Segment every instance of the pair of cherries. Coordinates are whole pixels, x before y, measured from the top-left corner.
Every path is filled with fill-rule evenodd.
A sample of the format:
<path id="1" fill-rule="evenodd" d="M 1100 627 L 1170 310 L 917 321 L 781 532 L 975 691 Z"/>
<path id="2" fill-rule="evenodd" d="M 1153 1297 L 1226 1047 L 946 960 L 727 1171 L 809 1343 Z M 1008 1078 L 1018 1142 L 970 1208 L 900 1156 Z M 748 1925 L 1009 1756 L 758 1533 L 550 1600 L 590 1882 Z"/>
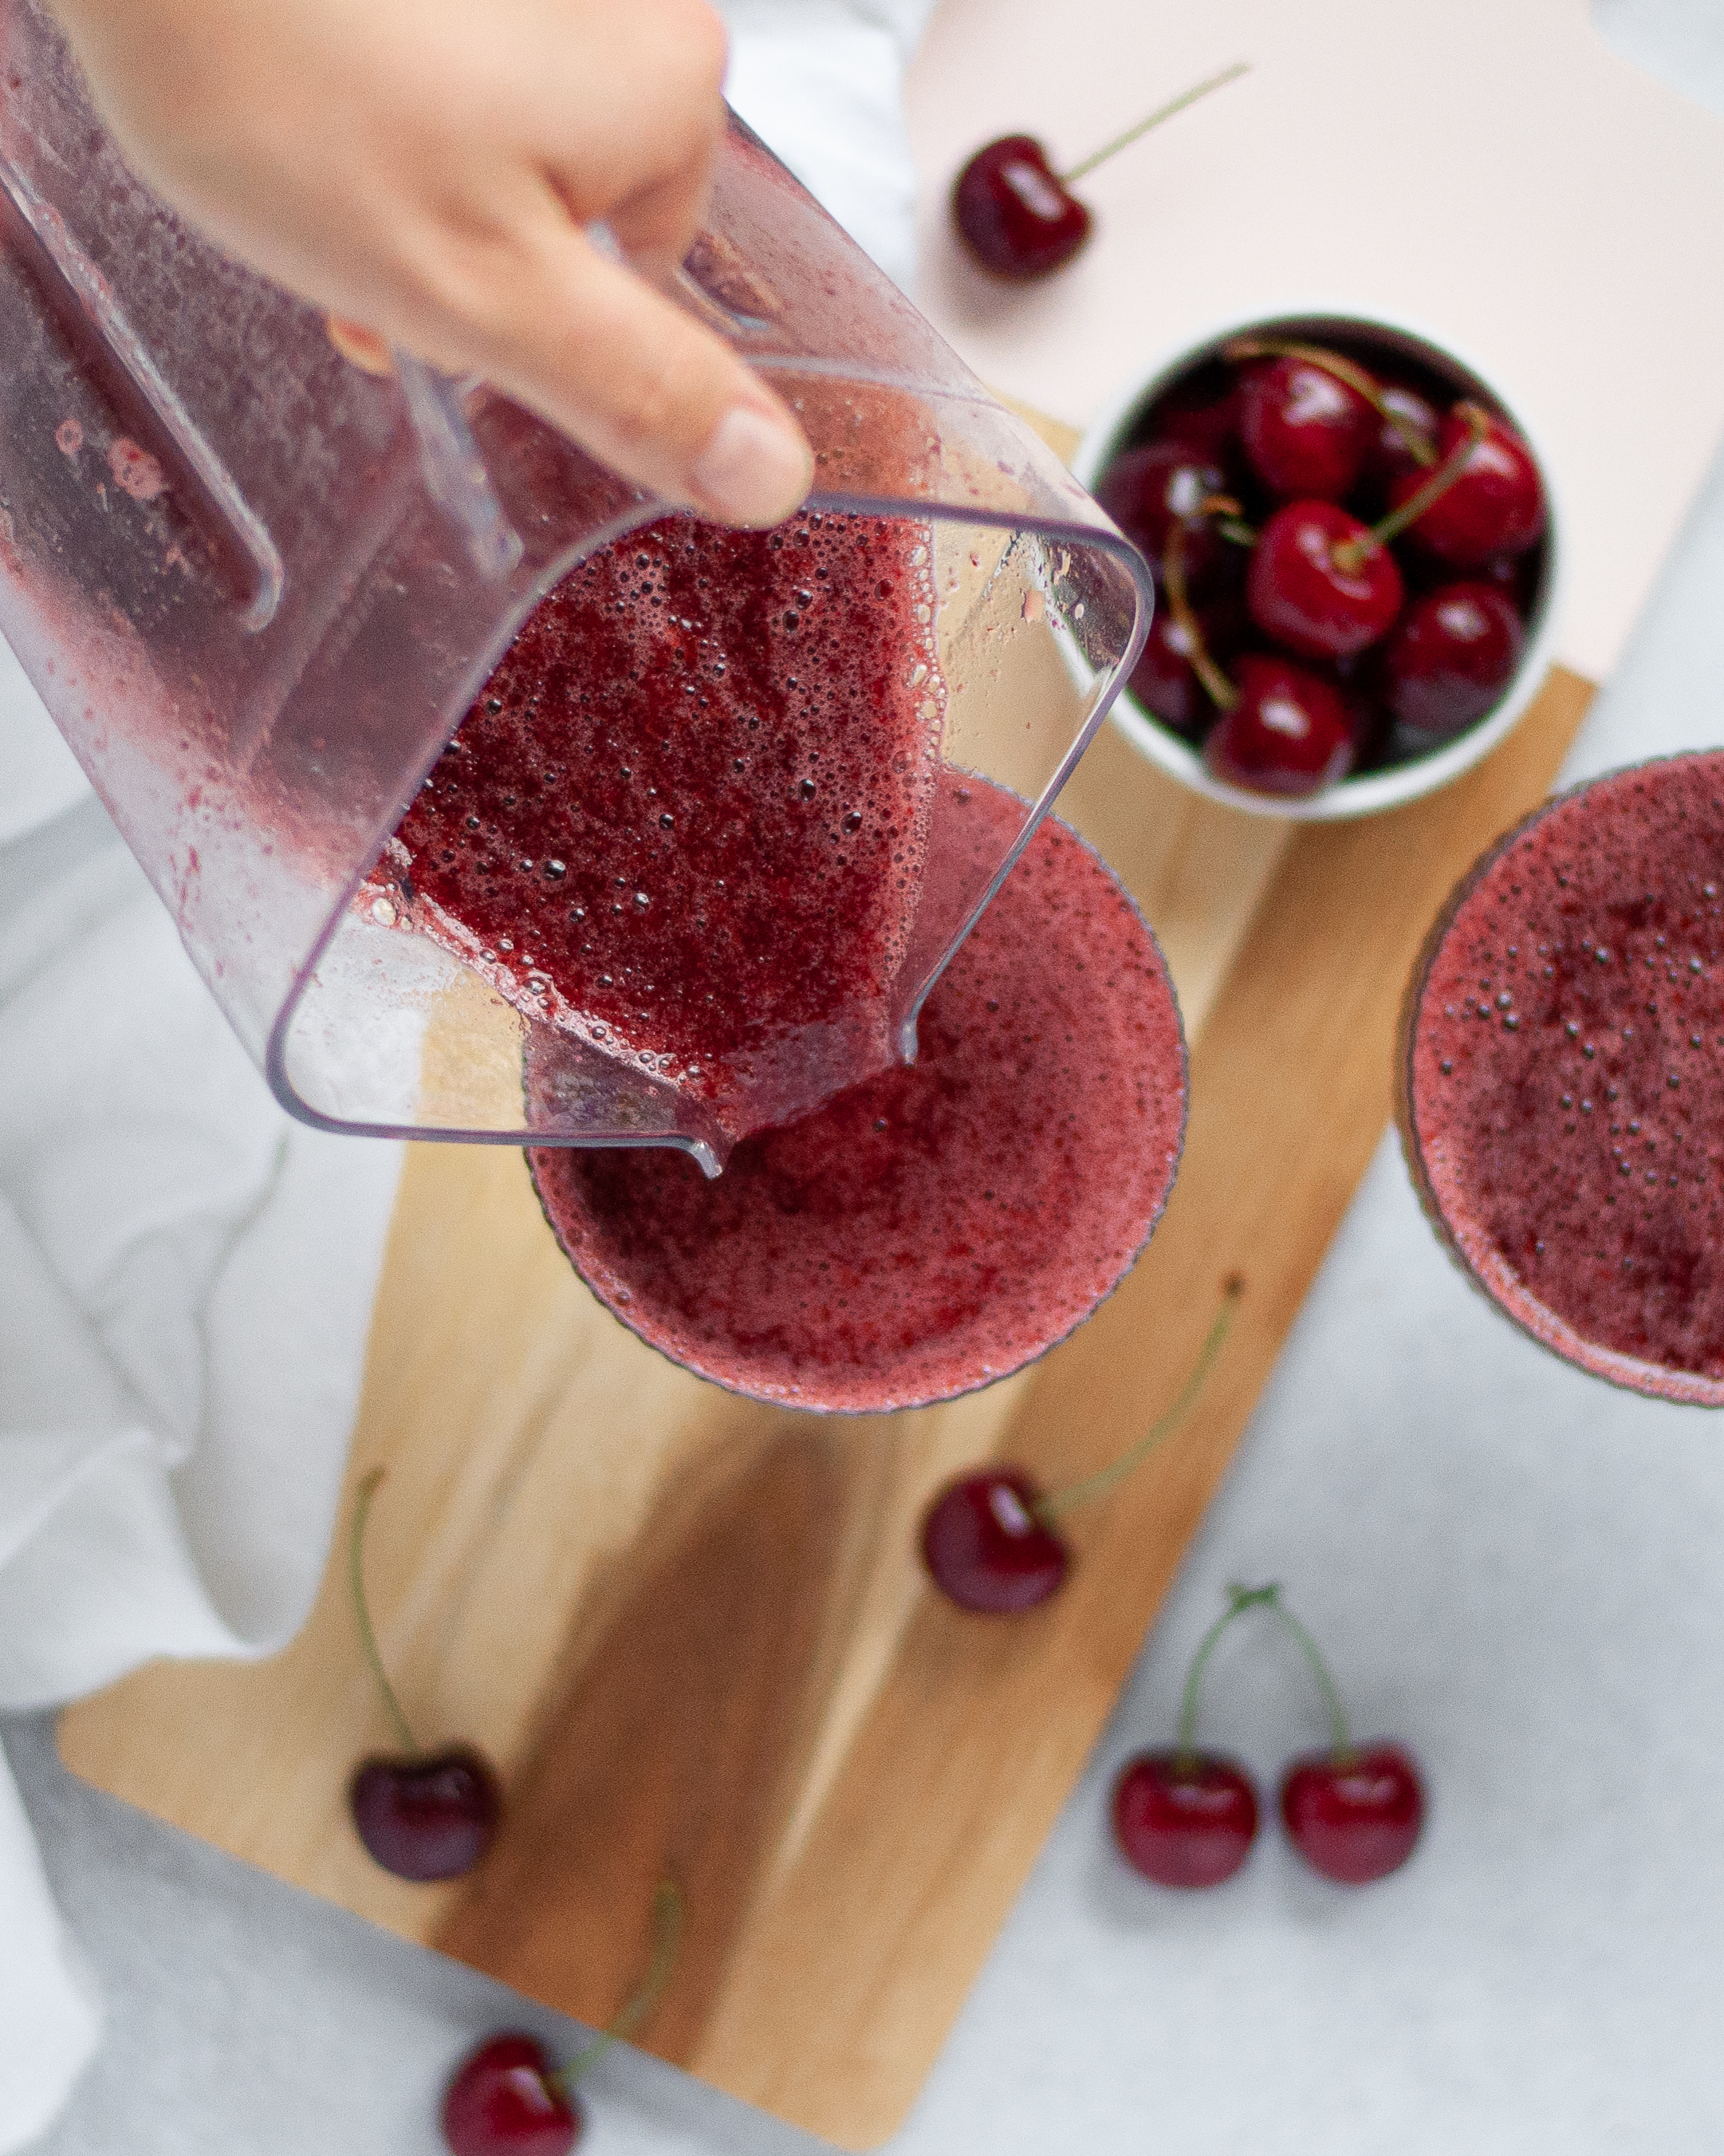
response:
<path id="1" fill-rule="evenodd" d="M 1197 742 L 1215 776 L 1255 790 L 1296 796 L 1321 790 L 1367 759 L 1400 762 L 1455 737 L 1499 702 L 1521 662 L 1547 513 L 1542 485 L 1531 452 L 1505 418 L 1471 397 L 1443 404 L 1434 376 L 1414 377 L 1405 358 L 1271 336 L 1243 336 L 1173 382 L 1144 416 L 1136 440 L 1101 475 L 1096 496 L 1151 559 L 1162 601 L 1131 687 L 1153 716 Z"/>
<path id="2" fill-rule="evenodd" d="M 1235 1875 L 1245 1861 L 1259 1830 L 1259 1796 L 1248 1771 L 1236 1760 L 1198 1748 L 1195 1738 L 1202 1676 L 1220 1639 L 1247 1611 L 1260 1609 L 1272 1612 L 1300 1645 L 1324 1698 L 1332 1738 L 1327 1750 L 1300 1756 L 1285 1769 L 1280 1788 L 1280 1815 L 1291 1845 L 1310 1867 L 1337 1883 L 1360 1885 L 1380 1879 L 1404 1864 L 1419 1840 L 1424 1814 L 1424 1794 L 1416 1763 L 1402 1745 L 1386 1739 L 1355 1743 L 1332 1676 L 1308 1630 L 1283 1604 L 1278 1585 L 1229 1589 L 1229 1607 L 1199 1643 L 1186 1681 L 1176 1743 L 1169 1749 L 1144 1751 L 1127 1761 L 1114 1784 L 1112 1820 L 1116 1841 L 1133 1868 L 1155 1883 L 1176 1888 L 1213 1887 Z"/>

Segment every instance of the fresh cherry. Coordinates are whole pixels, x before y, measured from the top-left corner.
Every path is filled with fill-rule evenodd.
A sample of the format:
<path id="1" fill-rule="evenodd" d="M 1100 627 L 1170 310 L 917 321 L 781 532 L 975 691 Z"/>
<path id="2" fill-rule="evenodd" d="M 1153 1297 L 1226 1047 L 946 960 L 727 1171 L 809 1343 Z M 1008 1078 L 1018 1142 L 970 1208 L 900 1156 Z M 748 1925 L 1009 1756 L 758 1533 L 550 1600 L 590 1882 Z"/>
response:
<path id="1" fill-rule="evenodd" d="M 1365 461 L 1362 477 L 1383 495 L 1398 480 L 1409 475 L 1415 487 L 1438 462 L 1437 446 L 1441 421 L 1438 409 L 1421 392 L 1403 382 L 1383 382 L 1379 386 L 1381 402 L 1374 439 Z"/>
<path id="2" fill-rule="evenodd" d="M 946 1596 L 960 1608 L 977 1614 L 1008 1614 L 1025 1611 L 1054 1595 L 1064 1584 L 1071 1563 L 1069 1548 L 1060 1536 L 1036 1516 L 1040 1494 L 1030 1476 L 1018 1470 L 1004 1468 L 976 1472 L 956 1479 L 939 1494 L 923 1518 L 921 1557 L 930 1577 Z"/>
<path id="3" fill-rule="evenodd" d="M 1192 1657 L 1182 1692 L 1177 1742 L 1172 1749 L 1145 1752 L 1128 1759 L 1116 1782 L 1112 1810 L 1114 1835 L 1122 1852 L 1137 1870 L 1159 1884 L 1182 1888 L 1214 1886 L 1233 1876 L 1244 1862 L 1257 1830 L 1259 1810 L 1255 1789 L 1244 1768 L 1223 1756 L 1198 1750 L 1196 1741 L 1202 1681 L 1219 1641 L 1247 1609 L 1258 1604 L 1270 1590 L 1232 1587 L 1226 1611 L 1208 1628 Z"/>
<path id="4" fill-rule="evenodd" d="M 1215 360 L 1207 363 L 1157 400 L 1154 408 L 1155 431 L 1160 435 L 1181 444 L 1192 454 L 1208 462 L 1224 465 L 1237 459 L 1239 388 L 1234 371 Z"/>
<path id="5" fill-rule="evenodd" d="M 1403 604 L 1405 587 L 1388 542 L 1438 509 L 1463 486 L 1470 464 L 1493 424 L 1482 408 L 1465 403 L 1455 408 L 1460 431 L 1451 438 L 1445 421 L 1443 459 L 1415 484 L 1393 488 L 1394 507 L 1370 528 L 1332 503 L 1316 501 L 1289 504 L 1270 520 L 1254 548 L 1246 592 L 1252 617 L 1266 634 L 1302 657 L 1337 660 L 1356 654 L 1377 641 L 1394 621 Z"/>
<path id="6" fill-rule="evenodd" d="M 536 2038 L 518 2032 L 503 2032 L 482 2042 L 460 2066 L 446 2091 L 441 2117 L 444 2136 L 454 2156 L 567 2156 L 585 2127 L 585 2112 L 575 2090 L 579 2076 L 617 2042 L 633 2036 L 651 2015 L 669 1982 L 680 1947 L 683 1922 L 682 1897 L 675 1882 L 666 1879 L 656 1888 L 653 1906 L 653 1943 L 650 1960 L 639 1987 L 600 2034 L 566 2065 L 556 2067 Z"/>
<path id="7" fill-rule="evenodd" d="M 953 188 L 952 211 L 957 227 L 975 258 L 994 275 L 1029 281 L 1046 275 L 1070 260 L 1085 245 L 1093 225 L 1090 212 L 1069 192 L 1039 141 L 1026 135 L 1013 135 L 988 143 L 966 163 Z"/>
<path id="8" fill-rule="evenodd" d="M 458 1743 L 428 1754 L 418 1746 L 382 1664 L 365 1594 L 362 1563 L 363 1537 L 372 1502 L 385 1472 L 378 1467 L 362 1480 L 357 1493 L 349 1548 L 350 1589 L 362 1648 L 402 1748 L 399 1755 L 370 1757 L 358 1765 L 349 1784 L 349 1809 L 362 1843 L 379 1866 L 402 1878 L 423 1882 L 453 1878 L 471 1871 L 483 1858 L 495 1835 L 501 1810 L 501 1794 L 495 1772 L 475 1747 Z"/>
<path id="9" fill-rule="evenodd" d="M 1417 1767 L 1403 1747 L 1376 1740 L 1365 1745 L 1303 1756 L 1290 1765 L 1280 1788 L 1280 1809 L 1286 1831 L 1298 1851 L 1316 1871 L 1340 1884 L 1361 1885 L 1385 1876 L 1406 1861 L 1418 1840 L 1424 1819 L 1424 1797 Z"/>
<path id="10" fill-rule="evenodd" d="M 1285 355 L 1265 361 L 1247 371 L 1240 388 L 1240 436 L 1246 456 L 1265 485 L 1281 496 L 1340 501 L 1352 491 L 1378 434 L 1378 418 L 1364 396 L 1335 372 L 1306 358 Z"/>
<path id="11" fill-rule="evenodd" d="M 1226 495 L 1226 479 L 1219 465 L 1197 454 L 1184 441 L 1162 439 L 1127 450 L 1107 467 L 1096 487 L 1096 501 L 1159 569 L 1172 527 L 1178 521 L 1183 528 L 1184 570 L 1188 588 L 1194 593 L 1219 583 L 1240 551 L 1224 539 L 1205 516 L 1206 505 Z"/>
<path id="12" fill-rule="evenodd" d="M 494 1838 L 500 1811 L 500 1794 L 495 1774 L 480 1752 L 469 1746 L 459 1744 L 415 1758 L 373 1757 L 362 1762 L 351 1779 L 349 1804 L 357 1830 L 367 1852 L 382 1868 L 403 1879 L 425 1882 L 460 1876 L 478 1865 Z"/>
<path id="13" fill-rule="evenodd" d="M 1495 583 L 1476 580 L 1447 583 L 1425 593 L 1410 603 L 1382 652 L 1382 687 L 1387 706 L 1404 727 L 1434 742 L 1452 737 L 1484 715 L 1499 699 L 1518 665 L 1525 642 L 1521 619 L 1509 597 Z"/>
<path id="14" fill-rule="evenodd" d="M 1225 665 L 1241 643 L 1248 624 L 1242 603 L 1225 598 L 1192 610 L 1198 632 L 1170 606 L 1159 607 L 1153 614 L 1146 644 L 1127 685 L 1138 701 L 1161 721 L 1194 743 L 1203 738 L 1216 709 L 1193 665 L 1199 641 L 1213 660 Z"/>
<path id="15" fill-rule="evenodd" d="M 444 2138 L 454 2156 L 567 2156 L 584 2130 L 584 2111 L 572 2092 L 566 2090 L 540 2042 L 530 2035 L 508 2031 L 491 2037 L 471 2053 L 456 2073 L 445 2094 L 440 2118 Z"/>
<path id="16" fill-rule="evenodd" d="M 1258 1801 L 1254 1786 L 1242 1766 L 1217 1753 L 1174 1750 L 1142 1753 L 1127 1761 L 1116 1784 L 1111 1812 L 1116 1840 L 1128 1861 L 1147 1879 L 1169 1887 L 1195 1888 L 1219 1886 L 1243 1866 L 1258 1829 Z"/>
<path id="17" fill-rule="evenodd" d="M 931 1581 L 957 1607 L 978 1614 L 1016 1614 L 1035 1606 L 1060 1591 L 1070 1569 L 1071 1552 L 1052 1523 L 1057 1515 L 1106 1495 L 1129 1475 L 1189 1410 L 1225 1337 L 1244 1283 L 1233 1276 L 1224 1284 L 1224 1303 L 1178 1399 L 1126 1450 L 1102 1469 L 1054 1492 L 1044 1495 L 1028 1472 L 1008 1466 L 974 1471 L 951 1481 L 937 1494 L 924 1516 L 920 1542 L 922 1563 Z"/>
<path id="18" fill-rule="evenodd" d="M 1441 459 L 1460 459 L 1456 480 L 1411 521 L 1411 536 L 1421 550 L 1452 567 L 1480 567 L 1494 556 L 1522 553 L 1538 540 L 1545 529 L 1546 504 L 1538 472 L 1526 444 L 1501 418 L 1464 400 L 1444 418 L 1437 444 Z M 1409 471 L 1391 484 L 1389 500 L 1398 511 L 1407 506 L 1420 487 L 1420 476 Z"/>
<path id="19" fill-rule="evenodd" d="M 1311 795 L 1338 781 L 1353 764 L 1357 747 L 1349 703 L 1339 689 L 1293 660 L 1268 654 L 1248 653 L 1236 665 L 1237 699 L 1219 717 L 1204 744 L 1204 762 L 1215 778 L 1243 788 L 1291 797 Z"/>
<path id="20" fill-rule="evenodd" d="M 954 186 L 951 205 L 957 230 L 977 260 L 994 275 L 1019 282 L 1038 279 L 1065 264 L 1084 247 L 1092 228 L 1091 213 L 1070 191 L 1070 182 L 1081 178 L 1161 122 L 1247 70 L 1239 63 L 1183 93 L 1064 173 L 1056 171 L 1039 141 L 1024 134 L 1008 136 L 988 143 L 965 164 Z"/>
<path id="21" fill-rule="evenodd" d="M 1312 500 L 1290 503 L 1272 516 L 1256 542 L 1248 576 L 1247 593 L 1251 617 L 1263 632 L 1287 650 L 1309 659 L 1336 659 L 1363 650 L 1385 634 L 1400 611 L 1405 591 L 1395 558 L 1361 521 L 1329 501 Z"/>
<path id="22" fill-rule="evenodd" d="M 1290 1763 L 1280 1792 L 1283 1822 L 1296 1849 L 1315 1870 L 1342 1884 L 1363 1884 L 1383 1876 L 1405 1861 L 1419 1837 L 1425 1802 L 1417 1768 L 1400 1746 L 1379 1738 L 1362 1746 L 1354 1744 L 1335 1680 L 1308 1629 L 1284 1605 L 1278 1584 L 1252 1590 L 1231 1589 L 1235 1611 L 1250 1603 L 1270 1609 L 1304 1655 L 1324 1702 L 1331 1732 L 1327 1751 L 1302 1756 Z"/>

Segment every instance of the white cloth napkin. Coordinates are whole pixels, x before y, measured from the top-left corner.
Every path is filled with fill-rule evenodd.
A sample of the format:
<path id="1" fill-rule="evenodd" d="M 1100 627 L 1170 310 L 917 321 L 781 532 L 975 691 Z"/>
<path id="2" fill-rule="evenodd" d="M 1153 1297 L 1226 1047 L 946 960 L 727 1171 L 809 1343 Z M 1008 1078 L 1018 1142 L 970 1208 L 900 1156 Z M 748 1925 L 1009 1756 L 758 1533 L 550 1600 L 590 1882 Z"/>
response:
<path id="1" fill-rule="evenodd" d="M 95 1687 L 153 1656 L 255 1655 L 280 1646 L 303 1619 L 321 1572 L 357 1395 L 372 1292 L 399 1165 L 398 1147 L 343 1142 L 290 1122 L 202 988 L 172 928 L 3 644 L 0 648 L 0 1707 L 33 1707 Z M 45 2126 L 97 2039 L 98 2004 L 51 1902 L 16 1791 L 0 1769 L 0 2148 L 13 2148 Z"/>
<path id="2" fill-rule="evenodd" d="M 33 1707 L 79 1695 L 155 1656 L 262 1656 L 283 1645 L 304 1618 L 321 1572 L 357 1399 L 370 1308 L 400 1163 L 400 1147 L 314 1133 L 283 1116 L 198 981 L 171 926 L 3 643 L 0 643 L 0 1708 Z M 737 109 L 900 284 L 911 275 L 914 178 L 901 108 L 901 74 L 932 0 L 733 0 L 730 95 Z M 100 2003 L 49 1894 L 25 1815 L 0 1755 L 0 2153 L 42 2133 L 99 2040 Z"/>
<path id="3" fill-rule="evenodd" d="M 732 35 L 726 94 L 730 102 L 831 213 L 902 289 L 910 290 L 915 270 L 916 177 L 901 96 L 903 72 L 921 35 L 934 0 L 718 0 Z"/>

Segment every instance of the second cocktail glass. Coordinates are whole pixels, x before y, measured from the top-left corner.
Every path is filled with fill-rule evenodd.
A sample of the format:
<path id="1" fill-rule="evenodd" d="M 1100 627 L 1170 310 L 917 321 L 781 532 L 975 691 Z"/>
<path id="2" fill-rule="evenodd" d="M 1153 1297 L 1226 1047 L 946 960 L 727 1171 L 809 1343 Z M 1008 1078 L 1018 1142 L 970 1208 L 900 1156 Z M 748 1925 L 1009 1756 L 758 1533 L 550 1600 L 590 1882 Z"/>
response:
<path id="1" fill-rule="evenodd" d="M 1543 1344 L 1589 1373 L 1655 1398 L 1724 1406 L 1724 752 L 1676 756 L 1606 775 L 1552 801 L 1496 843 L 1460 883 L 1432 932 L 1406 998 L 1398 1064 L 1398 1116 L 1403 1146 L 1424 1208 L 1451 1255 L 1499 1309 Z"/>

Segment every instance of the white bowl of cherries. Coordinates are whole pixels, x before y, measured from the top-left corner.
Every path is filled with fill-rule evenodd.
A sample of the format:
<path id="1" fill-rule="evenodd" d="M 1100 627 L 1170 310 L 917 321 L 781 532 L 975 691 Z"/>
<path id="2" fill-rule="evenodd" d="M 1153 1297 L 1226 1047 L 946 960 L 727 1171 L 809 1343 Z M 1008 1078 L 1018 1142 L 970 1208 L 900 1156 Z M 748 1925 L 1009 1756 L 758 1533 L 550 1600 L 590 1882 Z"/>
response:
<path id="1" fill-rule="evenodd" d="M 1157 601 L 1148 644 L 1113 711 L 1116 724 L 1149 758 L 1196 791 L 1250 812 L 1311 821 L 1372 814 L 1433 792 L 1484 757 L 1511 728 L 1542 685 L 1553 654 L 1561 534 L 1545 465 L 1517 416 L 1454 354 L 1405 330 L 1349 315 L 1311 314 L 1234 325 L 1135 376 L 1082 440 L 1075 471 L 1154 567 Z"/>

